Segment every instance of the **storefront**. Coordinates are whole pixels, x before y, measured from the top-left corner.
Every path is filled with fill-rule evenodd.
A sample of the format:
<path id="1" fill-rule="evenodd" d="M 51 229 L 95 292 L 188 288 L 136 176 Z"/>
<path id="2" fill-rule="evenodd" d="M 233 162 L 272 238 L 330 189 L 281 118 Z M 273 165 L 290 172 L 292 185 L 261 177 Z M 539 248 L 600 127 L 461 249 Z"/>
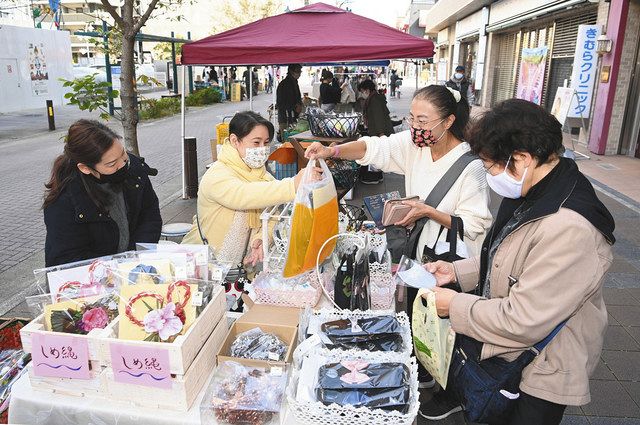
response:
<path id="1" fill-rule="evenodd" d="M 597 19 L 597 6 L 589 3 L 582 2 L 570 8 L 551 8 L 535 10 L 522 10 L 520 14 L 504 10 L 507 7 L 513 7 L 512 0 L 494 3 L 491 8 L 490 21 L 487 31 L 491 33 L 493 42 L 489 66 L 492 71 L 486 77 L 491 80 L 491 89 L 490 103 L 486 102 L 484 106 L 490 106 L 496 103 L 517 96 L 516 92 L 522 60 L 522 53 L 524 48 L 547 48 L 544 57 L 544 75 L 540 103 L 543 107 L 550 110 L 557 88 L 564 85 L 565 80 L 569 80 L 571 76 L 576 37 L 579 24 L 595 24 Z"/>

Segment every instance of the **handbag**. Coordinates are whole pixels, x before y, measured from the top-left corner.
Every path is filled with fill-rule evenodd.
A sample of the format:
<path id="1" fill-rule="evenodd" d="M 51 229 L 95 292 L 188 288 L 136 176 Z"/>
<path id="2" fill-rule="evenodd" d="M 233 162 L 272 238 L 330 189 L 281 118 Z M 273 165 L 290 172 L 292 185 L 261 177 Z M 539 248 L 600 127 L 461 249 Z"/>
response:
<path id="1" fill-rule="evenodd" d="M 412 229 L 400 226 L 387 226 L 385 231 L 387 240 L 388 248 L 391 253 L 393 262 L 398 263 L 403 255 L 405 255 L 411 258 L 415 258 L 415 253 L 420 235 L 428 218 L 422 218 L 416 222 Z M 466 152 L 456 160 L 456 161 L 436 184 L 425 200 L 425 203 L 436 209 L 443 199 L 457 180 L 467 165 L 478 157 L 470 152 Z"/>
<path id="2" fill-rule="evenodd" d="M 231 268 L 225 277 L 222 285 L 225 289 L 225 293 L 228 311 L 235 312 L 242 312 L 244 303 L 242 299 L 242 294 L 245 290 L 245 285 L 252 283 L 248 278 L 247 273 L 242 263 L 240 263 L 235 267 Z M 196 222 L 199 234 L 204 245 L 209 245 L 208 239 L 203 234 L 199 221 L 199 216 L 196 210 Z M 247 238 L 247 241 L 244 252 L 246 253 L 250 238 Z"/>
<path id="3" fill-rule="evenodd" d="M 441 254 L 436 254 L 436 247 L 445 227 L 441 226 L 438 236 L 435 241 L 433 247 L 425 246 L 423 250 L 422 259 L 422 263 L 434 262 L 440 260 L 448 262 L 452 262 L 464 259 L 464 258 L 457 254 L 458 236 L 464 243 L 464 229 L 462 218 L 455 216 L 451 216 L 451 228 L 447 232 L 447 241 L 449 245 L 449 250 Z"/>
<path id="4" fill-rule="evenodd" d="M 523 370 L 548 344 L 566 323 L 566 320 L 561 323 L 543 340 L 526 350 L 511 362 L 496 356 L 480 361 L 480 355 L 482 344 L 474 339 L 458 333 L 451 361 L 448 378 L 449 386 L 463 407 L 468 420 L 472 422 L 482 422 L 501 423 L 507 420 L 520 397 L 519 388 Z"/>

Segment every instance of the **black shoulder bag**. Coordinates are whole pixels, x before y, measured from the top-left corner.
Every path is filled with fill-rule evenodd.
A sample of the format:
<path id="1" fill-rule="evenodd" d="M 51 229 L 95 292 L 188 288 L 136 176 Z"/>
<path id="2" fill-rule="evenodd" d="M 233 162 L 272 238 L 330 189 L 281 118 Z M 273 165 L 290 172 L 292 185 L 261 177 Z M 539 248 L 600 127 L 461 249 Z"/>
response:
<path id="1" fill-rule="evenodd" d="M 424 247 L 422 255 L 422 263 L 433 262 L 440 260 L 448 262 L 452 262 L 464 259 L 457 254 L 457 240 L 459 236 L 461 241 L 464 241 L 464 227 L 462 219 L 456 216 L 451 216 L 451 228 L 447 232 L 447 241 L 449 244 L 449 251 L 441 254 L 436 254 L 435 248 L 445 228 L 443 225 L 441 227 L 437 237 L 432 247 L 426 246 Z"/>
<path id="2" fill-rule="evenodd" d="M 387 245 L 392 257 L 393 263 L 398 263 L 403 255 L 405 255 L 411 258 L 415 258 L 418 241 L 423 228 L 429 218 L 422 218 L 416 222 L 412 229 L 400 226 L 387 226 L 386 231 Z M 425 200 L 425 203 L 436 209 L 443 199 L 457 180 L 467 165 L 478 157 L 470 152 L 467 152 L 459 158 L 455 162 L 438 182 Z"/>

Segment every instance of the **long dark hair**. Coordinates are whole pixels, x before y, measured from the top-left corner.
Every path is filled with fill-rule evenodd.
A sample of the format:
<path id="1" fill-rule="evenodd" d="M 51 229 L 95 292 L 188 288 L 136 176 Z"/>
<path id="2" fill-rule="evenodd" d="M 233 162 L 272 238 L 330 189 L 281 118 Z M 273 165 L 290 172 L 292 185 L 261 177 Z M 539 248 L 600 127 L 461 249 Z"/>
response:
<path id="1" fill-rule="evenodd" d="M 256 127 L 260 125 L 264 126 L 267 128 L 269 135 L 269 139 L 272 140 L 275 132 L 273 124 L 271 122 L 260 115 L 252 111 L 242 111 L 244 112 L 239 112 L 234 115 L 229 124 L 229 130 L 230 134 L 235 134 L 238 139 L 240 140 L 247 136 Z"/>
<path id="2" fill-rule="evenodd" d="M 77 165 L 81 163 L 93 168 L 100 162 L 104 153 L 111 148 L 116 139 L 121 139 L 119 135 L 100 122 L 92 120 L 80 119 L 70 126 L 65 140 L 63 153 L 56 158 L 54 162 L 49 182 L 45 184 L 46 189 L 43 205 L 43 209 L 54 203 L 72 180 L 76 177 L 80 177 L 89 196 L 99 209 L 104 212 L 109 201 L 109 195 L 98 188 L 96 183 L 79 171 Z"/>
<path id="3" fill-rule="evenodd" d="M 435 85 L 432 85 L 422 88 L 415 92 L 413 98 L 426 101 L 434 105 L 441 115 L 441 118 L 445 118 L 451 115 L 455 115 L 455 121 L 449 130 L 458 140 L 463 140 L 465 131 L 469 121 L 470 109 L 467 101 L 463 96 L 458 103 L 453 95 L 446 86 Z"/>

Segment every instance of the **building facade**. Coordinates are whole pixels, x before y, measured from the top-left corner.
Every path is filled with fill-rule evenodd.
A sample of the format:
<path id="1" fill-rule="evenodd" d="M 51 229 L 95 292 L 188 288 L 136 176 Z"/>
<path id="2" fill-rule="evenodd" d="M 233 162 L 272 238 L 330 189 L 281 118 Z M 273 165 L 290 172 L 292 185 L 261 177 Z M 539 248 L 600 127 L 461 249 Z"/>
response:
<path id="1" fill-rule="evenodd" d="M 587 57 L 592 58 L 597 71 L 593 76 L 596 81 L 582 100 L 591 103 L 584 113 L 569 119 L 566 124 L 580 134 L 579 139 L 592 152 L 599 154 L 637 155 L 640 114 L 640 56 L 638 52 L 640 36 L 640 0 L 441 0 L 426 12 L 426 34 L 437 39 L 435 64 L 440 82 L 449 78 L 457 65 L 464 65 L 476 91 L 476 103 L 485 107 L 490 107 L 500 101 L 515 97 L 526 98 L 551 111 L 559 87 L 573 87 L 577 84 L 574 67 Z M 587 41 L 591 51 L 578 58 L 574 58 L 580 25 L 596 25 L 599 34 L 613 42 L 613 51 L 596 56 L 595 51 L 597 33 L 590 33 L 593 39 Z M 531 78 L 532 71 L 536 73 L 536 81 L 531 90 L 523 90 L 523 81 Z"/>

